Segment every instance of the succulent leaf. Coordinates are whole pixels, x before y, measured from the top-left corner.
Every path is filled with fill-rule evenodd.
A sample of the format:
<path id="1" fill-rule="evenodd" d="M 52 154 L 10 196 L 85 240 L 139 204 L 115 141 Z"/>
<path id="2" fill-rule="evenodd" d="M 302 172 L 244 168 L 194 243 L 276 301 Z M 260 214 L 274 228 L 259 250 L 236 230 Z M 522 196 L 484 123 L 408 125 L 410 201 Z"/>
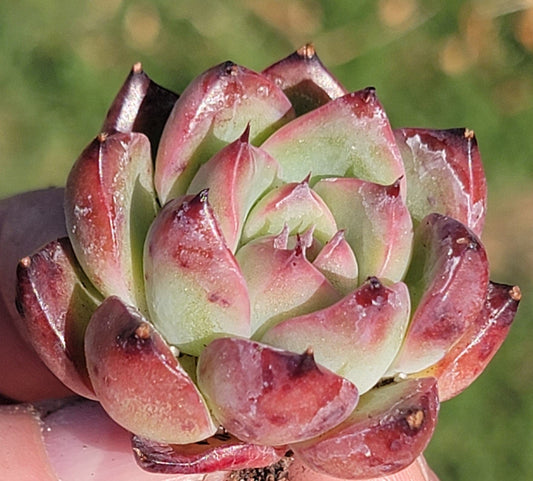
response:
<path id="1" fill-rule="evenodd" d="M 390 384 L 372 390 L 362 397 L 357 409 L 343 423 L 321 436 L 303 443 L 290 445 L 294 452 L 313 470 L 343 479 L 367 479 L 392 474 L 408 466 L 420 455 L 427 445 L 435 428 L 439 406 L 437 383 L 434 378 L 421 378 Z"/>
<path id="2" fill-rule="evenodd" d="M 108 112 L 101 131 L 106 133 L 121 132 L 125 133 L 138 132 L 145 134 L 150 139 L 152 157 L 155 158 L 163 128 L 174 105 L 179 96 L 173 92 L 162 87 L 151 80 L 148 75 L 144 72 L 140 63 L 136 63 L 115 98 Z"/>
<path id="3" fill-rule="evenodd" d="M 189 194 L 196 193 L 204 189 L 209 189 L 209 201 L 227 244 L 234 253 L 240 240 L 244 221 L 252 206 L 263 193 L 271 187 L 277 175 L 278 169 L 278 164 L 270 155 L 249 143 L 249 126 L 239 139 L 222 149 L 206 163 L 202 165 L 193 179 L 188 189 Z"/>
<path id="4" fill-rule="evenodd" d="M 341 422 L 351 413 L 358 401 L 358 391 L 352 383 L 316 364 L 310 351 L 298 354 L 277 349 L 245 339 L 222 338 L 214 341 L 206 347 L 200 356 L 198 367 L 198 379 L 199 385 L 216 417 L 228 431 L 242 440 L 252 443 L 279 445 L 305 440 L 327 431 Z"/>
<path id="5" fill-rule="evenodd" d="M 20 262 L 17 271 L 18 284 L 17 291 L 17 305 L 21 314 L 26 337 L 51 371 L 66 385 L 78 394 L 91 399 L 96 399 L 88 376 L 83 348 L 85 331 L 90 318 L 100 301 L 99 296 L 89 284 L 77 262 L 68 238 L 63 238 L 48 244 L 31 256 L 23 258 Z"/>
<path id="6" fill-rule="evenodd" d="M 65 193 L 65 213 L 67 229 L 76 256 L 88 277 L 104 296 L 117 295 L 130 304 L 137 305 L 142 311 L 146 309 L 142 270 L 142 250 L 147 231 L 157 212 L 152 176 L 152 166 L 149 141 L 143 134 L 135 133 L 127 134 L 117 133 L 112 135 L 100 134 L 83 152 L 70 172 Z"/>
<path id="7" fill-rule="evenodd" d="M 261 147 L 269 153 L 281 164 L 281 179 L 286 182 L 298 182 L 310 173 L 312 182 L 317 178 L 326 176 L 345 177 L 355 177 L 383 184 L 390 184 L 405 175 L 402 160 L 387 117 L 372 88 L 368 88 L 336 99 L 294 120 L 274 133 Z"/>
<path id="8" fill-rule="evenodd" d="M 175 474 L 190 474 L 256 468 L 270 465 L 279 460 L 285 452 L 284 447 L 278 448 L 271 446 L 245 443 L 226 432 L 222 432 L 199 443 L 184 445 L 159 443 L 139 436 L 133 436 L 132 443 L 134 453 L 138 462 L 145 470 L 156 473 Z"/>
<path id="9" fill-rule="evenodd" d="M 349 92 L 341 84 L 327 69 L 320 60 L 312 44 L 306 44 L 294 53 L 263 70 L 262 74 L 281 88 L 290 100 L 298 116 L 315 109 L 333 99 L 343 96 Z"/>
<path id="10" fill-rule="evenodd" d="M 64 188 L 53 188 L 22 193 L 0 201 L 0 244 L 1 248 L 0 263 L 0 327 L 4 341 L 0 345 L 0 364 L 2 368 L 0 379 L 0 397 L 15 400 L 29 402 L 55 397 L 67 396 L 73 394 L 47 367 L 32 347 L 30 341 L 24 338 L 25 329 L 15 303 L 17 279 L 16 271 L 20 259 L 34 252 L 43 245 L 57 238 L 66 236 L 63 204 Z"/>
<path id="11" fill-rule="evenodd" d="M 455 218 L 470 228 L 476 235 L 480 236 L 483 228 L 486 210 L 486 183 L 476 139 L 473 132 L 467 129 L 434 130 L 406 128 L 393 131 L 404 162 L 407 182 L 407 204 L 415 222 L 420 222 L 426 215 L 435 212 Z"/>
<path id="12" fill-rule="evenodd" d="M 420 224 L 415 235 L 413 260 L 405 279 L 410 291 L 414 313 L 401 350 L 393 365 L 391 373 L 399 372 L 410 373 L 419 371 L 441 360 L 448 351 L 461 337 L 475 320 L 482 308 L 488 285 L 488 264 L 486 252 L 480 241 L 474 233 L 457 220 L 438 214 L 430 214 Z"/>
<path id="13" fill-rule="evenodd" d="M 163 205 L 170 199 L 186 192 L 187 187 L 199 167 L 225 145 L 237 139 L 249 123 L 251 143 L 257 145 L 294 115 L 290 102 L 279 87 L 262 75 L 230 62 L 225 62 L 205 72 L 190 84 L 176 103 L 163 132 L 156 162 L 155 183 L 160 200 Z"/>
<path id="14" fill-rule="evenodd" d="M 350 246 L 345 239 L 345 230 L 340 230 L 327 242 L 314 259 L 312 263 L 331 283 L 340 293 L 347 294 L 356 288 L 358 283 L 358 264 L 354 253 Z"/>
<path id="15" fill-rule="evenodd" d="M 260 338 L 263 332 L 284 319 L 298 315 L 308 313 L 332 304 L 341 298 L 341 294 L 334 288 L 328 280 L 305 256 L 305 245 L 300 242 L 292 249 L 275 246 L 280 238 L 272 237 L 266 237 L 249 243 L 242 247 L 236 254 L 236 258 L 242 268 L 242 272 L 245 279 L 249 295 L 251 310 L 251 332 L 255 338 Z"/>
<path id="16" fill-rule="evenodd" d="M 194 197 L 183 197 L 175 199 L 165 206 L 151 227 L 146 240 L 144 262 L 148 307 L 151 318 L 168 342 L 177 346 L 187 354 L 199 355 L 202 349 L 215 337 L 226 335 L 250 336 L 250 301 L 243 274 L 233 255 L 227 246 L 207 198 L 207 190 Z"/>
<path id="17" fill-rule="evenodd" d="M 304 232 L 313 227 L 313 235 L 320 241 L 325 243 L 338 232 L 335 220 L 328 207 L 323 201 L 309 186 L 308 178 L 299 183 L 288 183 L 277 189 L 271 191 L 256 204 L 250 213 L 243 229 L 242 241 L 246 243 L 255 238 L 279 233 L 286 224 L 290 235 Z"/>
<path id="18" fill-rule="evenodd" d="M 337 223 L 345 232 L 346 239 L 354 251 L 358 262 L 360 283 L 371 276 L 388 279 L 396 282 L 402 279 L 408 267 L 412 248 L 412 220 L 400 194 L 400 180 L 386 186 L 353 178 L 326 178 L 316 183 L 314 189 L 329 207 Z"/>
<path id="19" fill-rule="evenodd" d="M 167 344 L 151 323 L 136 310 L 125 304 L 117 297 L 109 297 L 99 307 L 92 316 L 86 331 L 85 350 L 90 378 L 98 399 L 106 411 L 118 424 L 142 436 L 167 442 L 185 444 L 199 441 L 214 434 L 216 429 L 202 396 L 187 373 L 183 370 Z"/>
<path id="20" fill-rule="evenodd" d="M 496 353 L 506 337 L 516 314 L 521 296 L 520 289 L 516 286 L 489 282 L 488 292 L 481 312 L 458 340 L 442 359 L 423 371 L 411 376 L 416 377 L 432 376 L 438 378 L 439 399 L 445 401 L 457 395 L 469 386 L 482 372 Z"/>
<path id="21" fill-rule="evenodd" d="M 285 320 L 271 329 L 261 338 L 261 342 L 289 351 L 300 352 L 311 346 L 318 363 L 349 380 L 357 387 L 361 395 L 376 385 L 394 359 L 399 350 L 409 320 L 410 306 L 407 287 L 401 282 L 388 287 L 383 285 L 377 278 L 370 278 L 360 287 L 333 305 L 311 313 Z"/>

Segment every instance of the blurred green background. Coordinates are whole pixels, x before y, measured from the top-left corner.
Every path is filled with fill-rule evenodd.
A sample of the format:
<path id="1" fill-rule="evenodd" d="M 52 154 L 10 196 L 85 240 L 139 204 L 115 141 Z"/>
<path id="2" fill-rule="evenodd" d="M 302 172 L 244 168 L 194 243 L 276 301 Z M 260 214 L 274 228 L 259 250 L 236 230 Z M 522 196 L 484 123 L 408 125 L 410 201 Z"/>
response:
<path id="1" fill-rule="evenodd" d="M 197 73 L 228 59 L 259 70 L 311 40 L 323 61 L 353 91 L 373 84 L 394 125 L 445 128 L 465 126 L 475 130 L 485 164 L 489 187 L 489 212 L 484 240 L 489 250 L 494 281 L 520 284 L 525 298 L 510 337 L 484 375 L 465 393 L 442 406 L 440 424 L 426 455 L 442 481 L 485 480 L 533 480 L 533 330 L 530 326 L 533 252 L 533 1 L 517 0 L 438 1 L 422 0 L 337 1 L 319 0 L 198 0 L 194 1 L 102 0 L 24 0 L 0 2 L 0 196 L 4 196 L 28 189 L 63 184 L 72 161 L 98 131 L 109 104 L 135 61 L 140 61 L 153 80 L 179 93 Z"/>

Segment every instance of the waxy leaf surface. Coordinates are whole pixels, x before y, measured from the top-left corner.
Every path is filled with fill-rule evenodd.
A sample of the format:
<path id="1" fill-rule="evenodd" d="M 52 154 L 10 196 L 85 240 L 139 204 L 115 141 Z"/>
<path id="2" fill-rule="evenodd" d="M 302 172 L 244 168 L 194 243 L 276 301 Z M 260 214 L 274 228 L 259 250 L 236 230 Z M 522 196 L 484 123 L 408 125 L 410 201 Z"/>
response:
<path id="1" fill-rule="evenodd" d="M 521 294 L 518 287 L 490 282 L 486 298 L 480 313 L 459 339 L 440 361 L 423 371 L 413 375 L 413 377 L 432 376 L 438 378 L 439 397 L 442 402 L 457 395 L 469 386 L 482 372 L 496 353 L 508 334 L 519 304 Z"/>
<path id="2" fill-rule="evenodd" d="M 88 282 L 77 262 L 68 239 L 64 238 L 46 245 L 36 253 L 21 260 L 17 270 L 18 283 L 17 290 L 17 304 L 20 310 L 26 339 L 30 341 L 33 347 L 52 372 L 66 385 L 76 393 L 89 398 L 95 398 L 87 372 L 83 347 L 85 331 L 90 318 L 100 301 L 91 286 L 87 289 Z"/>
<path id="3" fill-rule="evenodd" d="M 374 389 L 363 396 L 357 408 L 347 420 L 332 430 L 317 438 L 304 443 L 290 445 L 294 452 L 307 465 L 318 472 L 345 479 L 366 479 L 388 475 L 399 471 L 410 465 L 423 451 L 431 438 L 436 424 L 439 407 L 436 379 L 432 378 L 422 378 L 388 385 Z"/>
<path id="4" fill-rule="evenodd" d="M 278 171 L 278 164 L 270 155 L 249 143 L 249 127 L 241 137 L 224 148 L 210 159 L 207 163 L 201 166 L 188 189 L 188 193 L 195 194 L 206 188 L 209 190 L 209 201 L 215 216 L 229 248 L 234 252 L 239 242 L 244 221 L 253 204 L 273 183 Z"/>
<path id="5" fill-rule="evenodd" d="M 164 204 L 172 198 L 185 193 L 187 187 L 198 168 L 223 147 L 238 138 L 249 123 L 251 143 L 257 145 L 294 115 L 290 102 L 280 88 L 263 76 L 229 61 L 212 68 L 201 75 L 190 84 L 176 103 L 163 132 L 156 161 L 155 184 L 161 203 Z"/>
<path id="6" fill-rule="evenodd" d="M 472 131 L 466 129 L 434 130 L 406 128 L 393 131 L 404 162 L 408 189 L 407 204 L 416 223 L 420 222 L 426 215 L 435 212 L 455 218 L 470 228 L 476 235 L 481 236 L 485 218 L 487 189 L 485 177 L 476 140 Z"/>
<path id="7" fill-rule="evenodd" d="M 108 112 L 101 131 L 106 133 L 121 132 L 125 133 L 138 132 L 145 134 L 150 140 L 152 156 L 155 157 L 163 128 L 174 105 L 179 96 L 173 92 L 162 87 L 150 79 L 148 75 L 144 72 L 140 63 L 136 63 L 115 98 Z"/>
<path id="8" fill-rule="evenodd" d="M 388 279 L 395 282 L 402 279 L 409 264 L 413 235 L 411 218 L 400 192 L 401 185 L 400 180 L 387 186 L 352 178 L 329 178 L 319 181 L 313 188 L 329 207 L 339 227 L 344 230 L 346 239 L 352 248 L 358 261 L 360 282 L 371 276 Z"/>
<path id="9" fill-rule="evenodd" d="M 268 152 L 280 163 L 282 180 L 289 182 L 299 182 L 311 173 L 311 180 L 325 176 L 342 176 L 355 177 L 383 184 L 390 184 L 404 175 L 402 160 L 387 117 L 373 89 L 364 89 L 338 98 L 294 120 L 274 133 L 262 146 Z"/>
<path id="10" fill-rule="evenodd" d="M 285 320 L 270 330 L 262 337 L 261 342 L 294 352 L 301 352 L 311 345 L 318 363 L 352 382 L 362 394 L 372 388 L 381 378 L 395 357 L 400 347 L 409 319 L 410 305 L 407 287 L 401 282 L 388 287 L 381 284 L 377 278 L 370 278 L 362 286 L 333 305 L 309 314 Z"/>
<path id="11" fill-rule="evenodd" d="M 157 207 L 152 181 L 152 164 L 148 139 L 143 134 L 135 133 L 127 134 L 117 133 L 112 135 L 101 134 L 85 149 L 72 168 L 67 183 L 65 195 L 65 211 L 67 231 L 77 258 L 90 280 L 104 296 L 117 295 L 127 302 L 138 307 L 142 310 L 146 309 L 142 270 L 142 251 L 146 233 L 157 212 Z"/>
<path id="12" fill-rule="evenodd" d="M 180 474 L 209 473 L 219 471 L 227 471 L 263 467 L 275 463 L 285 453 L 286 449 L 263 445 L 244 443 L 228 433 L 218 433 L 213 436 L 201 442 L 183 445 L 158 443 L 135 435 L 132 441 L 134 453 L 139 464 L 148 471 L 156 473 Z"/>
<path id="13" fill-rule="evenodd" d="M 292 54 L 263 70 L 262 74 L 271 80 L 282 89 L 290 100 L 298 116 L 314 109 L 332 100 L 348 93 L 338 80 L 327 70 L 318 57 L 312 44 L 307 44 L 302 47 Z"/>
<path id="14" fill-rule="evenodd" d="M 248 243 L 237 252 L 236 258 L 241 266 L 249 294 L 251 310 L 251 331 L 255 337 L 260 337 L 263 332 L 284 319 L 320 309 L 339 300 L 342 296 L 331 284 L 323 274 L 306 259 L 306 247 L 301 238 L 293 249 L 281 248 L 276 247 L 277 242 L 286 243 L 279 238 L 283 236 L 274 237 L 270 236 Z"/>
<path id="15" fill-rule="evenodd" d="M 308 179 L 298 183 L 288 183 L 277 189 L 271 191 L 262 198 L 254 207 L 250 213 L 244 227 L 243 234 L 243 242 L 262 236 L 279 234 L 286 224 L 290 235 L 302 233 L 313 227 L 313 235 L 324 244 L 337 232 L 337 226 L 334 218 L 324 201 L 309 187 Z"/>
<path id="16" fill-rule="evenodd" d="M 460 338 L 475 320 L 481 311 L 488 287 L 488 264 L 486 252 L 480 241 L 474 233 L 457 220 L 438 214 L 430 214 L 419 225 L 415 234 L 412 262 L 404 282 L 409 286 L 414 313 L 402 348 L 391 369 L 391 374 L 399 372 L 410 373 L 420 371 L 439 361 Z"/>
<path id="17" fill-rule="evenodd" d="M 238 264 L 226 244 L 208 201 L 206 190 L 196 196 L 174 199 L 165 206 L 150 228 L 145 247 L 145 275 L 148 306 L 152 321 L 156 324 L 169 343 L 176 345 L 187 354 L 198 355 L 213 338 L 226 335 L 250 336 L 250 305 L 245 281 Z"/>
<path id="18" fill-rule="evenodd" d="M 358 397 L 357 389 L 349 381 L 317 365 L 311 353 L 298 354 L 277 349 L 245 339 L 223 338 L 214 341 L 201 353 L 198 366 L 198 383 L 216 417 L 227 430 L 243 441 L 276 446 L 311 438 L 332 428 L 344 420 L 352 411 L 357 403 Z"/>
<path id="19" fill-rule="evenodd" d="M 93 314 L 87 329 L 85 350 L 89 375 L 98 399 L 108 414 L 119 424 L 130 431 L 149 438 L 164 442 L 185 444 L 202 440 L 214 434 L 216 429 L 202 396 L 189 376 L 181 367 L 166 342 L 149 322 L 135 309 L 126 305 L 117 297 L 108 297 Z"/>

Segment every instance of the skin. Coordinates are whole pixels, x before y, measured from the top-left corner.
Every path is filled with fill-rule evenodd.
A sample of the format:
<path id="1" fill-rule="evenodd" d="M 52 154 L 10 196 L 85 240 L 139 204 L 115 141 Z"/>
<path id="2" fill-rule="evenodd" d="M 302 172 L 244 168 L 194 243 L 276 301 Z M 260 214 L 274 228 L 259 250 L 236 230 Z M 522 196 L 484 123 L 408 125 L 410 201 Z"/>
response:
<path id="1" fill-rule="evenodd" d="M 0 416 L 0 465 L 9 478 L 23 481 L 37 479 L 48 481 L 79 479 L 103 480 L 107 479 L 137 481 L 225 481 L 226 473 L 214 473 L 207 475 L 160 475 L 146 473 L 135 465 L 130 446 L 130 435 L 107 417 L 97 404 L 89 401 L 80 402 L 47 401 L 46 407 L 55 412 L 43 420 L 42 413 L 31 404 L 47 399 L 65 398 L 73 395 L 45 367 L 17 330 L 18 315 L 13 305 L 5 300 L 14 298 L 14 271 L 19 258 L 30 253 L 39 246 L 64 234 L 62 210 L 62 192 L 59 188 L 29 193 L 0 202 L 0 241 L 4 242 L 0 251 L 0 325 L 2 332 L 0 347 L 0 362 L 4 374 L 0 378 Z M 421 456 L 415 463 L 399 473 L 371 481 L 439 481 Z M 290 473 L 290 481 L 333 481 L 333 478 L 312 473 L 304 466 L 294 461 Z M 69 437 L 82 439 L 82 442 L 65 442 Z"/>

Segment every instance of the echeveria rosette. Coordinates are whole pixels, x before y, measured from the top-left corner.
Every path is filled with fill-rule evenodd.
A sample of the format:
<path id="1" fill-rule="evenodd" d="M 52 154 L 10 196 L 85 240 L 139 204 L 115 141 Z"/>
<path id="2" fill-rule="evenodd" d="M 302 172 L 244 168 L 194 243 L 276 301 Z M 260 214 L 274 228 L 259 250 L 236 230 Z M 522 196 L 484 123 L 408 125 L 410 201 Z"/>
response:
<path id="1" fill-rule="evenodd" d="M 65 193 L 65 213 L 68 236 L 52 242 L 19 263 L 17 301 L 23 319 L 20 329 L 52 371 L 74 392 L 99 402 L 111 418 L 133 434 L 133 450 L 139 464 L 149 471 L 187 475 L 286 466 L 293 460 L 291 479 L 310 478 L 370 479 L 400 472 L 419 460 L 435 428 L 440 402 L 464 390 L 483 370 L 505 338 L 521 297 L 518 288 L 489 282 L 488 258 L 480 240 L 486 209 L 486 184 L 475 138 L 471 130 L 392 129 L 373 87 L 350 93 L 324 68 L 310 45 L 259 73 L 227 62 L 208 70 L 193 81 L 180 97 L 152 82 L 137 64 L 114 101 L 101 132 L 81 154 L 70 173 Z"/>

